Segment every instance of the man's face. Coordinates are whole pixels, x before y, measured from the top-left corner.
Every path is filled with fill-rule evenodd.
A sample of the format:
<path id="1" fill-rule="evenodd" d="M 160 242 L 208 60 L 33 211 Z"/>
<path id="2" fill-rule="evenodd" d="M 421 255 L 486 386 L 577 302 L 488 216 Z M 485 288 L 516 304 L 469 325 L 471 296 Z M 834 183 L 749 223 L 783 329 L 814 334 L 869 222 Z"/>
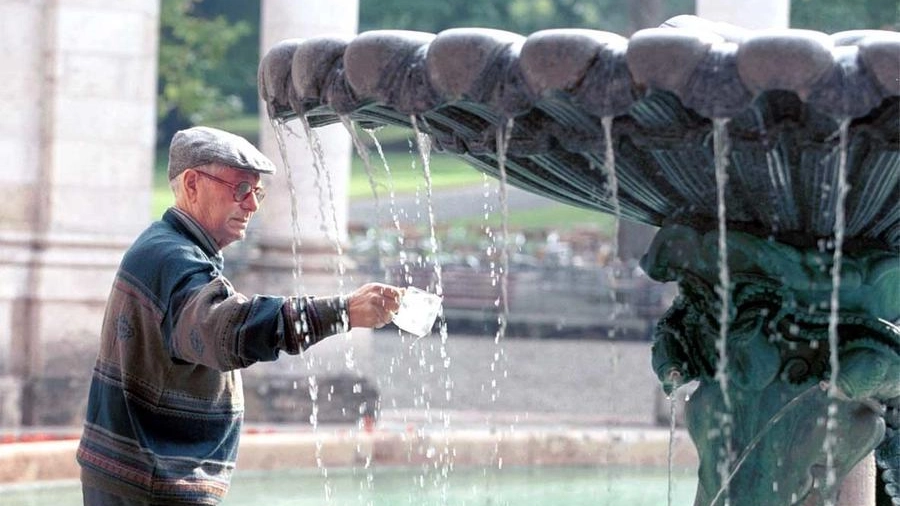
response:
<path id="1" fill-rule="evenodd" d="M 242 183 L 248 183 L 252 189 L 259 187 L 260 175 L 255 173 L 230 168 L 226 168 L 214 172 L 202 170 L 196 171 L 192 176 L 196 178 L 197 198 L 197 212 L 195 218 L 211 236 L 221 249 L 233 242 L 244 238 L 251 217 L 258 209 L 260 204 L 256 194 L 251 192 L 239 202 L 235 200 L 235 188 Z"/>

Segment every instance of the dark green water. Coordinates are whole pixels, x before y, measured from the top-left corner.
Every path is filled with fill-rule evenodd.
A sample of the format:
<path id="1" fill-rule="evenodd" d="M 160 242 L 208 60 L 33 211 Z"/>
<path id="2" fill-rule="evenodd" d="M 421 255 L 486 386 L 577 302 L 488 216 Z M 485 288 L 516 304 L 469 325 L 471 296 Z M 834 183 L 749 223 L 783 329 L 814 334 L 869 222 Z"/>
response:
<path id="1" fill-rule="evenodd" d="M 424 471 L 420 468 L 367 470 L 363 469 L 329 469 L 326 476 L 315 470 L 260 472 L 255 471 L 237 472 L 230 493 L 223 506 L 461 506 L 667 506 L 669 485 L 666 470 L 626 468 L 544 468 L 455 469 L 445 478 L 437 470 Z M 80 486 L 77 481 L 24 487 L 0 488 L 3 506 L 61 506 L 81 504 Z M 686 506 L 692 504 L 696 483 L 693 472 L 679 470 L 673 480 L 673 506 Z"/>

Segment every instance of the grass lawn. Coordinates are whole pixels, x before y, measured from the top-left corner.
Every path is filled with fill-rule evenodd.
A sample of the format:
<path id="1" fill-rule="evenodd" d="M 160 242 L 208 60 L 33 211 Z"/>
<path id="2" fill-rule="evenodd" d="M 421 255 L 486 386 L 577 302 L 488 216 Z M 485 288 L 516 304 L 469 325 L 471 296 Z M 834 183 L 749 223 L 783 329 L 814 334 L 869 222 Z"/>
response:
<path id="1" fill-rule="evenodd" d="M 405 153 L 386 153 L 387 169 L 382 161 L 376 157 L 371 160 L 371 179 L 363 161 L 357 156 L 353 157 L 348 193 L 350 199 L 371 197 L 375 191 L 386 196 L 391 187 L 397 195 L 414 193 L 417 187 L 422 188 L 425 183 L 423 164 L 420 157 Z M 483 177 L 481 173 L 453 156 L 439 154 L 431 157 L 429 166 L 433 191 L 483 184 Z M 372 184 L 374 180 L 375 186 L 374 190 Z"/>
<path id="2" fill-rule="evenodd" d="M 510 211 L 508 219 L 508 226 L 513 230 L 533 229 L 537 230 L 544 229 L 560 231 L 565 231 L 582 228 L 598 229 L 609 233 L 613 231 L 614 219 L 612 215 L 579 208 L 559 203 L 554 203 L 544 207 L 522 210 Z"/>

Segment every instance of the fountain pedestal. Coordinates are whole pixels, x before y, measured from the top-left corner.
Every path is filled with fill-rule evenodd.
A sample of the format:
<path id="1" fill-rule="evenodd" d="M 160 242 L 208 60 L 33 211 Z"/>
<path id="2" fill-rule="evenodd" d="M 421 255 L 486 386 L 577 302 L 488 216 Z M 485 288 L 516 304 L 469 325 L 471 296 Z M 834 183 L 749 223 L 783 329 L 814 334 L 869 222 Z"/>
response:
<path id="1" fill-rule="evenodd" d="M 842 263 L 842 282 L 832 303 L 831 271 L 834 258 L 827 252 L 800 249 L 738 232 L 727 233 L 730 286 L 726 298 L 721 297 L 717 232 L 703 233 L 678 225 L 661 229 L 641 264 L 654 280 L 679 282 L 680 296 L 658 323 L 653 348 L 653 367 L 667 391 L 686 381 L 700 381 L 686 408 L 686 423 L 701 456 L 700 477 L 697 504 L 722 504 L 763 506 L 801 503 L 812 497 L 810 504 L 823 504 L 853 467 L 885 439 L 885 415 L 896 416 L 896 404 L 900 396 L 900 331 L 889 322 L 897 318 L 900 270 L 895 253 L 872 251 L 846 255 Z M 835 380 L 829 356 L 833 348 L 838 352 L 840 366 Z M 723 302 L 728 305 L 725 339 L 720 318 Z M 823 386 L 830 381 L 837 382 L 834 391 Z"/>

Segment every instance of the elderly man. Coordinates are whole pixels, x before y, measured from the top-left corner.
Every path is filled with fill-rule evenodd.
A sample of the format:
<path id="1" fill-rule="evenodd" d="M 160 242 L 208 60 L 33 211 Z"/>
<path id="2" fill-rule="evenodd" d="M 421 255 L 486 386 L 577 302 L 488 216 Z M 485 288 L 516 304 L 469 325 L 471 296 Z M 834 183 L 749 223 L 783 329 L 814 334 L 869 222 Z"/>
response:
<path id="1" fill-rule="evenodd" d="M 93 372 L 84 431 L 76 457 L 82 469 L 84 505 L 217 504 L 226 494 L 234 466 L 243 414 L 243 397 L 239 370 L 260 361 L 274 361 L 282 351 L 294 355 L 329 336 L 347 331 L 352 327 L 380 327 L 392 320 L 402 290 L 392 286 L 370 282 L 346 296 L 317 297 L 242 296 L 223 275 L 223 247 L 244 237 L 249 222 L 266 194 L 260 176 L 275 173 L 274 164 L 242 137 L 211 128 L 197 127 L 177 132 L 170 145 L 168 172 L 176 204 L 139 236 L 123 258 L 107 304 L 98 359 Z"/>

